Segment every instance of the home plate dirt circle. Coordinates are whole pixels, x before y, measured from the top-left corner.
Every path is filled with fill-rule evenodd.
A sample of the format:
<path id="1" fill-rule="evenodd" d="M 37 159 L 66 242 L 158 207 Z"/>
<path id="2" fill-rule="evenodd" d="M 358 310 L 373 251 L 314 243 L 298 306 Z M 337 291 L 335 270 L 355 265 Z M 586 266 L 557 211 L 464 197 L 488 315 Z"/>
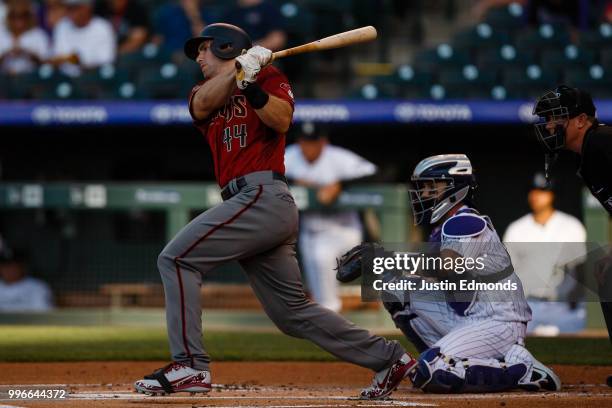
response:
<path id="1" fill-rule="evenodd" d="M 404 382 L 388 401 L 364 401 L 355 398 L 361 388 L 369 384 L 372 374 L 367 370 L 343 363 L 289 362 L 215 362 L 211 368 L 215 385 L 210 393 L 193 395 L 185 393 L 154 397 L 136 393 L 132 388 L 132 382 L 156 368 L 163 366 L 164 362 L 84 362 L 80 363 L 1 363 L 0 368 L 4 374 L 0 380 L 3 388 L 64 388 L 69 391 L 68 398 L 60 400 L 0 400 L 0 407 L 79 408 L 159 407 L 170 408 L 258 407 L 285 408 L 356 407 L 531 407 L 601 407 L 612 406 L 612 389 L 605 384 L 607 376 L 612 373 L 612 366 L 553 366 L 564 382 L 563 390 L 553 393 L 537 393 L 513 392 L 494 394 L 432 395 L 411 388 L 408 381 Z"/>

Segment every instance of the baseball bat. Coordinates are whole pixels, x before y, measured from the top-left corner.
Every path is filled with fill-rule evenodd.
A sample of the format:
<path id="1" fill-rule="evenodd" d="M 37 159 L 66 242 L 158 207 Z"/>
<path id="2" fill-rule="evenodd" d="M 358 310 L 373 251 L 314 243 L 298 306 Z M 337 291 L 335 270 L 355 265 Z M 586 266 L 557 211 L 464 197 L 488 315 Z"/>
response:
<path id="1" fill-rule="evenodd" d="M 309 52 L 333 49 L 366 42 L 376 39 L 377 32 L 374 26 L 366 26 L 360 28 L 340 33 L 327 37 L 305 44 L 279 51 L 273 53 L 272 60 Z"/>
<path id="2" fill-rule="evenodd" d="M 279 51 L 273 53 L 270 63 L 277 59 L 285 57 L 309 52 L 333 49 L 370 41 L 376 39 L 377 32 L 374 26 L 366 26 L 360 28 L 340 33 L 302 45 Z M 240 63 L 236 61 L 236 67 L 239 71 L 241 68 Z"/>

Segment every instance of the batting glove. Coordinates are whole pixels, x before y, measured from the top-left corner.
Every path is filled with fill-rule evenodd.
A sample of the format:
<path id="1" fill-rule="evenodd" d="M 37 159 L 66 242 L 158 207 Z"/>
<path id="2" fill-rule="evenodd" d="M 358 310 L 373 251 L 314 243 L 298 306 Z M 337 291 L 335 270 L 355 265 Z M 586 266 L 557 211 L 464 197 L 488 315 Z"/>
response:
<path id="1" fill-rule="evenodd" d="M 236 61 L 240 64 L 241 68 L 237 71 L 236 76 L 236 82 L 239 89 L 243 90 L 251 84 L 256 82 L 257 76 L 261 69 L 261 66 L 258 60 L 254 55 L 246 53 L 240 56 L 236 57 Z"/>
<path id="2" fill-rule="evenodd" d="M 272 51 L 268 49 L 261 46 L 254 46 L 247 51 L 247 54 L 252 55 L 256 57 L 261 67 L 262 67 L 270 63 L 272 59 Z"/>

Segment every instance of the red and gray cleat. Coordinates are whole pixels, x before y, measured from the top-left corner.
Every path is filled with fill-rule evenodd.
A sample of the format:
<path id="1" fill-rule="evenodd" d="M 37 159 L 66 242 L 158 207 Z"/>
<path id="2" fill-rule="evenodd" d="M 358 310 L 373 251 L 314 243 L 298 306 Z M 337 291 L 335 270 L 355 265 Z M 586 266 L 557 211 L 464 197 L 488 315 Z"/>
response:
<path id="1" fill-rule="evenodd" d="M 152 395 L 162 395 L 179 392 L 204 393 L 211 391 L 211 377 L 209 371 L 199 371 L 179 363 L 173 362 L 162 368 L 155 371 L 151 374 L 146 376 L 142 379 L 135 382 L 134 386 L 137 392 Z"/>
<path id="2" fill-rule="evenodd" d="M 360 394 L 360 399 L 374 400 L 379 399 L 383 399 L 390 395 L 398 386 L 401 381 L 416 367 L 417 361 L 406 352 L 401 358 L 390 367 L 376 373 L 372 383 L 369 387 L 362 390 Z"/>

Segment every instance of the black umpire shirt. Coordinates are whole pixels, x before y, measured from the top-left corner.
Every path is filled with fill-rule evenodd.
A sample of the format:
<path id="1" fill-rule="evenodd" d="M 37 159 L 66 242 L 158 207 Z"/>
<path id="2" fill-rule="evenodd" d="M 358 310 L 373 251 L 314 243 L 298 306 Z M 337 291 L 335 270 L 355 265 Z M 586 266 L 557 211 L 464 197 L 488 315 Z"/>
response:
<path id="1" fill-rule="evenodd" d="M 583 142 L 580 167 L 578 173 L 581 177 L 593 195 L 601 203 L 608 213 L 612 215 L 612 127 L 596 123 L 587 131 Z"/>

